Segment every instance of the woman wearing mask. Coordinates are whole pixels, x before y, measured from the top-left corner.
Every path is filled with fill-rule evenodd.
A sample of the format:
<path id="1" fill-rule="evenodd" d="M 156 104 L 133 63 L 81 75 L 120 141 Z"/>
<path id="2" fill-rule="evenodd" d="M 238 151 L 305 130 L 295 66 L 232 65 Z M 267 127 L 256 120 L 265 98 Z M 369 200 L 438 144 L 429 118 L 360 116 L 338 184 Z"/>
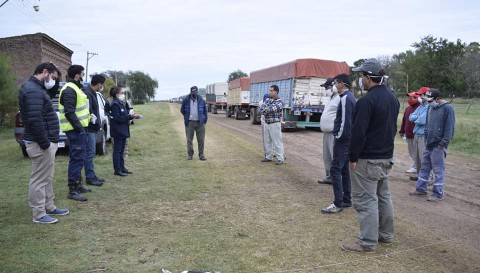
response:
<path id="1" fill-rule="evenodd" d="M 110 116 L 111 126 L 110 130 L 112 136 L 114 140 L 113 154 L 112 155 L 114 170 L 114 174 L 120 176 L 126 176 L 132 173 L 125 168 L 123 155 L 125 148 L 126 139 L 130 137 L 129 130 L 129 126 L 130 120 L 138 117 L 134 112 L 130 113 L 123 102 L 125 98 L 125 92 L 122 88 L 118 87 L 113 87 L 110 92 L 112 98 L 112 102 L 110 106 Z"/>

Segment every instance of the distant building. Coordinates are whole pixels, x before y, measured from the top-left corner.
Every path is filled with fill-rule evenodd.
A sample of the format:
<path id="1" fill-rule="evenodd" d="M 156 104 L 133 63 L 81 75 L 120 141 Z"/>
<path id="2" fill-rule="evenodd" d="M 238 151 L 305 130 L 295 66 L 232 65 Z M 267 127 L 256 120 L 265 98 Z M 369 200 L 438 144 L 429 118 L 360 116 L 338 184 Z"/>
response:
<path id="1" fill-rule="evenodd" d="M 74 52 L 44 33 L 37 33 L 18 36 L 0 38 L 0 52 L 5 53 L 11 58 L 13 71 L 16 78 L 16 84 L 19 86 L 32 75 L 37 65 L 43 62 L 53 62 L 60 70 L 62 74 L 61 81 L 65 81 L 68 67 L 72 65 L 71 59 Z"/>

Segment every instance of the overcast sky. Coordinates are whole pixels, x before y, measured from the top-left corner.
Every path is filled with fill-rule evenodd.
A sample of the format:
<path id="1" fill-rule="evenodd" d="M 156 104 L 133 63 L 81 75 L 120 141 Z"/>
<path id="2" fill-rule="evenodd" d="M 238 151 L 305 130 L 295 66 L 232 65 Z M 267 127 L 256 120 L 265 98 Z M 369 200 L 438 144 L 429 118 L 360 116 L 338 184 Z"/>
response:
<path id="1" fill-rule="evenodd" d="M 72 59 L 74 64 L 86 65 L 87 51 L 99 53 L 89 61 L 88 74 L 99 73 L 107 70 L 142 71 L 159 81 L 156 99 L 167 99 L 187 94 L 191 85 L 203 87 L 210 83 L 226 81 L 230 72 L 239 69 L 247 73 L 301 58 L 313 58 L 345 61 L 351 66 L 359 59 L 399 53 L 411 49 L 411 44 L 428 35 L 445 38 L 452 42 L 460 39 L 467 44 L 474 41 L 480 42 L 480 1 L 408 0 L 364 1 L 338 0 L 334 1 L 312 0 L 184 0 L 180 1 L 148 0 L 129 1 L 125 0 L 68 1 L 62 0 L 9 0 L 0 10 L 0 37 L 6 37 L 43 32 L 74 51 Z M 39 5 L 40 11 L 34 12 L 33 5 Z M 32 63 L 32 72 L 36 65 Z"/>

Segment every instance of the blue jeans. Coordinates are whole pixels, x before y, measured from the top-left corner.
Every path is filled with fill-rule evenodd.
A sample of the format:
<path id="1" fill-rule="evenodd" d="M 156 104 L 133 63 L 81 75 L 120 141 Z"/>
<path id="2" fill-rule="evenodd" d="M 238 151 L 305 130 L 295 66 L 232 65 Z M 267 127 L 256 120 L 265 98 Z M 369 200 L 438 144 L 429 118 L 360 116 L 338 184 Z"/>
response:
<path id="1" fill-rule="evenodd" d="M 86 145 L 86 152 L 84 166 L 85 178 L 88 180 L 94 179 L 96 178 L 96 174 L 95 174 L 93 161 L 96 151 L 96 133 L 94 132 L 87 132 Z"/>
<path id="2" fill-rule="evenodd" d="M 422 192 L 427 192 L 427 190 L 430 173 L 433 169 L 434 176 L 433 189 L 432 191 L 435 196 L 439 198 L 442 198 L 444 194 L 443 189 L 445 174 L 445 162 L 446 154 L 447 150 L 443 147 L 436 147 L 434 148 L 425 148 L 423 154 L 423 158 L 419 175 L 416 185 L 416 190 Z"/>
<path id="3" fill-rule="evenodd" d="M 123 156 L 125 148 L 126 138 L 114 138 L 114 144 L 112 156 L 114 171 L 118 173 L 123 172 L 127 169 L 125 167 L 124 164 L 124 160 Z"/>
<path id="4" fill-rule="evenodd" d="M 349 142 L 335 142 L 333 148 L 333 158 L 330 169 L 330 177 L 332 177 L 334 197 L 335 195 L 334 202 L 335 206 L 339 208 L 343 208 L 344 203 L 351 204 L 351 184 L 349 166 L 349 160 L 348 156 L 349 150 Z"/>
<path id="5" fill-rule="evenodd" d="M 69 131 L 65 133 L 68 139 L 70 147 L 69 146 L 70 157 L 68 169 L 68 182 L 74 182 L 82 178 L 82 170 L 84 166 L 86 150 L 86 140 L 87 136 L 86 132 L 78 133 L 74 131 Z"/>

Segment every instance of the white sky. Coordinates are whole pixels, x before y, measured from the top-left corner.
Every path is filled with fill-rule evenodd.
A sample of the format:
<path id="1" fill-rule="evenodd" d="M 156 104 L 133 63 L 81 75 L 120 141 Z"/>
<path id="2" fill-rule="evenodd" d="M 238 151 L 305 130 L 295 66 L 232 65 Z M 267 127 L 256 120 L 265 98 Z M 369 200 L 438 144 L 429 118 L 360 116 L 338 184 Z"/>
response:
<path id="1" fill-rule="evenodd" d="M 0 10 L 0 37 L 6 37 L 43 32 L 74 51 L 72 59 L 74 64 L 86 65 L 87 51 L 99 53 L 89 61 L 88 74 L 109 70 L 142 71 L 159 81 L 156 99 L 167 99 L 187 94 L 191 85 L 203 87 L 210 83 L 226 81 L 230 72 L 239 69 L 247 73 L 301 58 L 314 58 L 345 61 L 351 66 L 359 59 L 399 53 L 411 49 L 411 44 L 428 35 L 453 41 L 460 39 L 467 44 L 474 41 L 480 42 L 480 1 L 470 0 L 447 1 L 443 0 L 406 0 L 364 1 L 340 0 L 333 1 L 315 0 L 185 0 L 139 0 L 135 1 L 119 0 L 74 1 L 58 0 L 10 0 Z M 35 12 L 32 5 L 40 5 L 40 11 Z"/>

